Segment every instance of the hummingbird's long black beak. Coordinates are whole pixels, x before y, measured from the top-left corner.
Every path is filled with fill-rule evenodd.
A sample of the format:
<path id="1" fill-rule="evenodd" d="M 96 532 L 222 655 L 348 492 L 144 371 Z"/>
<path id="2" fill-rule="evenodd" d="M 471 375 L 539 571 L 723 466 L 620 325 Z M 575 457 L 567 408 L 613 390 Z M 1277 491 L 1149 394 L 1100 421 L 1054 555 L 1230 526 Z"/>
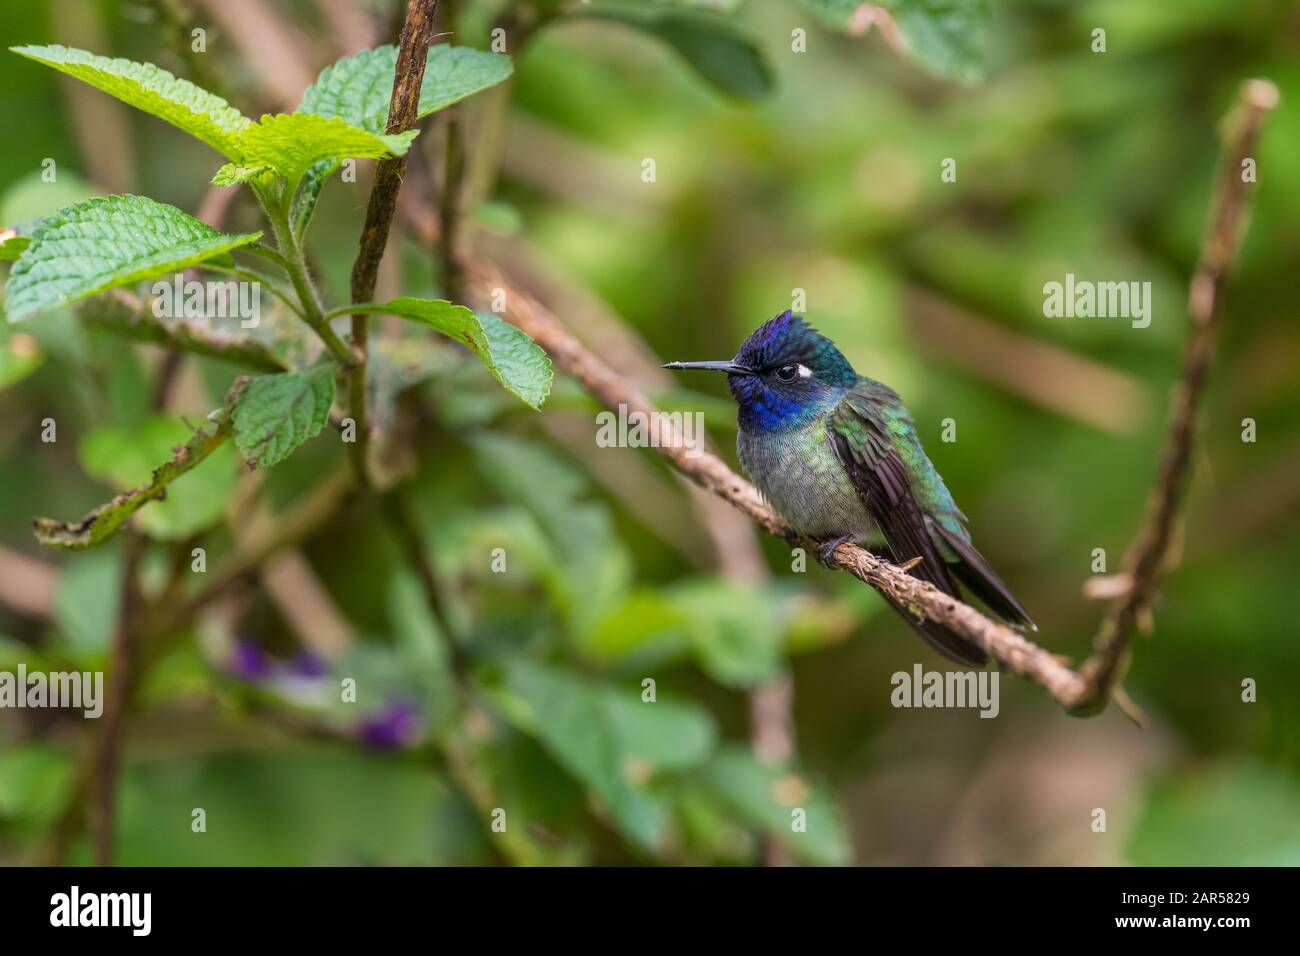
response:
<path id="1" fill-rule="evenodd" d="M 677 370 L 703 370 L 724 372 L 729 374 L 742 375 L 754 375 L 755 373 L 752 369 L 738 364 L 731 360 L 716 361 L 676 362 L 665 363 L 662 368 Z"/>

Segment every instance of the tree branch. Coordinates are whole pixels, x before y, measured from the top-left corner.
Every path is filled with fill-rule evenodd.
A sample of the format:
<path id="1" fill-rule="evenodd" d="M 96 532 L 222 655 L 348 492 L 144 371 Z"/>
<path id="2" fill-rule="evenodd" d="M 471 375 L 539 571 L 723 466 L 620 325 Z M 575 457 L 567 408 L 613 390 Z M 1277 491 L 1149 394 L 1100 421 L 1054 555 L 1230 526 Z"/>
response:
<path id="1" fill-rule="evenodd" d="M 1172 418 L 1145 524 L 1125 558 L 1126 591 L 1107 612 L 1095 641 L 1095 652 L 1082 669 L 1092 694 L 1083 706 L 1102 706 L 1127 667 L 1129 637 L 1140 619 L 1150 608 L 1169 549 L 1177 514 L 1183 499 L 1192 456 L 1197 413 L 1214 355 L 1216 333 L 1221 319 L 1224 290 L 1245 229 L 1249 205 L 1242 163 L 1253 156 L 1264 117 L 1278 104 L 1277 86 L 1266 80 L 1251 80 L 1242 85 L 1241 100 L 1222 165 L 1199 261 L 1190 284 L 1188 306 L 1190 328 L 1180 379 L 1175 387 Z"/>
<path id="2" fill-rule="evenodd" d="M 1078 670 L 1020 633 L 849 542 L 836 547 L 831 564 L 857 577 L 920 617 L 938 621 L 976 643 L 1012 672 L 1041 684 L 1064 707 L 1082 715 L 1100 711 L 1111 696 L 1138 609 L 1146 607 L 1155 589 L 1191 455 L 1196 408 L 1207 377 L 1224 284 L 1240 237 L 1247 198 L 1240 162 L 1254 148 L 1262 118 L 1278 99 L 1275 87 L 1263 80 L 1243 86 L 1244 115 L 1230 140 L 1206 246 L 1190 288 L 1191 336 L 1149 525 L 1133 554 L 1133 587 L 1103 625 L 1094 655 Z M 647 399 L 574 338 L 544 306 L 514 286 L 492 264 L 473 259 L 467 263 L 467 280 L 473 296 L 488 302 L 499 289 L 506 293 L 505 317 L 536 340 L 557 365 L 608 408 L 644 413 L 659 432 L 652 444 L 680 472 L 749 516 L 767 531 L 808 549 L 818 543 L 796 533 L 768 506 L 756 489 L 709 452 L 690 457 L 685 442 L 667 417 L 649 414 L 656 410 Z"/>
<path id="3" fill-rule="evenodd" d="M 401 33 L 386 133 L 392 135 L 412 129 L 417 119 L 420 90 L 426 66 L 428 50 L 434 36 L 434 16 L 438 0 L 408 0 L 406 17 Z M 373 297 L 379 267 L 385 248 L 407 162 L 406 155 L 379 161 L 376 168 L 358 253 L 351 275 L 351 298 L 353 302 L 369 302 Z M 369 316 L 357 312 L 351 319 L 352 342 L 360 357 L 351 370 L 349 407 L 356 429 L 356 440 L 350 447 L 353 466 L 362 485 L 369 485 L 368 453 L 369 443 L 366 385 Z"/>
<path id="4" fill-rule="evenodd" d="M 228 337 L 203 328 L 196 324 L 178 320 L 165 323 L 152 317 L 145 305 L 136 295 L 122 290 L 115 290 L 105 296 L 96 298 L 80 309 L 79 314 L 86 325 L 140 342 L 158 345 L 181 352 L 190 352 L 224 360 L 262 371 L 273 372 L 289 371 L 291 367 L 263 343 L 251 338 Z"/>
<path id="5" fill-rule="evenodd" d="M 242 377 L 232 386 L 223 406 L 209 416 L 209 425 L 199 428 L 186 443 L 175 450 L 172 458 L 154 470 L 149 484 L 123 492 L 76 522 L 62 522 L 39 516 L 33 520 L 34 535 L 43 546 L 64 549 L 84 549 L 98 545 L 113 535 L 136 511 L 149 502 L 165 496 L 168 485 L 204 460 L 232 434 L 232 409 L 247 379 Z"/>

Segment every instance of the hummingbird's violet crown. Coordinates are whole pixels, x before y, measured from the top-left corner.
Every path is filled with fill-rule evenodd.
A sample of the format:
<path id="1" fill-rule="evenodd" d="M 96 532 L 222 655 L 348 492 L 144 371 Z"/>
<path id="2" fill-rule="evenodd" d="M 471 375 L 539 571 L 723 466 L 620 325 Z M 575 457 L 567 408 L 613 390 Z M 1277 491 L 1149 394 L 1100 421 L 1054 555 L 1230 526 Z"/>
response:
<path id="1" fill-rule="evenodd" d="M 849 362 L 830 340 L 805 323 L 802 318 L 787 310 L 772 319 L 753 332 L 743 344 L 736 358 L 738 364 L 758 371 L 790 363 L 798 363 L 806 366 L 825 384 L 842 387 L 851 387 L 859 377 Z"/>

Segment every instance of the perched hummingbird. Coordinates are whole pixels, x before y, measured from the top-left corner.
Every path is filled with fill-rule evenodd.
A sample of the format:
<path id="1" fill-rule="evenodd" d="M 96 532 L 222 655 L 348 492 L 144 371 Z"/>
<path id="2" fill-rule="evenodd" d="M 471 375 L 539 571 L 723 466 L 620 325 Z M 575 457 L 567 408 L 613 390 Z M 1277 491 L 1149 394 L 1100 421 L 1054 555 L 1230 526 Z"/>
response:
<path id="1" fill-rule="evenodd" d="M 795 530 L 823 542 L 820 555 L 825 562 L 840 543 L 853 540 L 900 563 L 922 558 L 909 573 L 958 598 L 958 580 L 1008 623 L 1037 630 L 1023 607 L 972 544 L 964 516 L 923 449 L 910 414 L 892 388 L 857 373 L 833 343 L 787 310 L 752 333 L 732 361 L 670 362 L 664 367 L 727 372 L 729 388 L 739 405 L 737 449 L 742 467 L 775 509 Z M 889 603 L 938 650 L 958 663 L 985 664 L 987 654 L 970 640 L 930 619 L 920 623 L 902 607 Z"/>

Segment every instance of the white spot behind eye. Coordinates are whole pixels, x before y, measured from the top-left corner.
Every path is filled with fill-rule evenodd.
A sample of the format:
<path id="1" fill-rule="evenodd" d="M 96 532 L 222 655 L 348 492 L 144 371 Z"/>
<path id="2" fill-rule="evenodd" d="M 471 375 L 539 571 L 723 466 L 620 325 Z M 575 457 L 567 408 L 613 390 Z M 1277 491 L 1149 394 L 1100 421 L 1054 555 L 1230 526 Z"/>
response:
<path id="1" fill-rule="evenodd" d="M 809 368 L 801 364 L 797 364 L 797 373 L 800 378 L 805 379 L 811 378 L 813 374 Z"/>

